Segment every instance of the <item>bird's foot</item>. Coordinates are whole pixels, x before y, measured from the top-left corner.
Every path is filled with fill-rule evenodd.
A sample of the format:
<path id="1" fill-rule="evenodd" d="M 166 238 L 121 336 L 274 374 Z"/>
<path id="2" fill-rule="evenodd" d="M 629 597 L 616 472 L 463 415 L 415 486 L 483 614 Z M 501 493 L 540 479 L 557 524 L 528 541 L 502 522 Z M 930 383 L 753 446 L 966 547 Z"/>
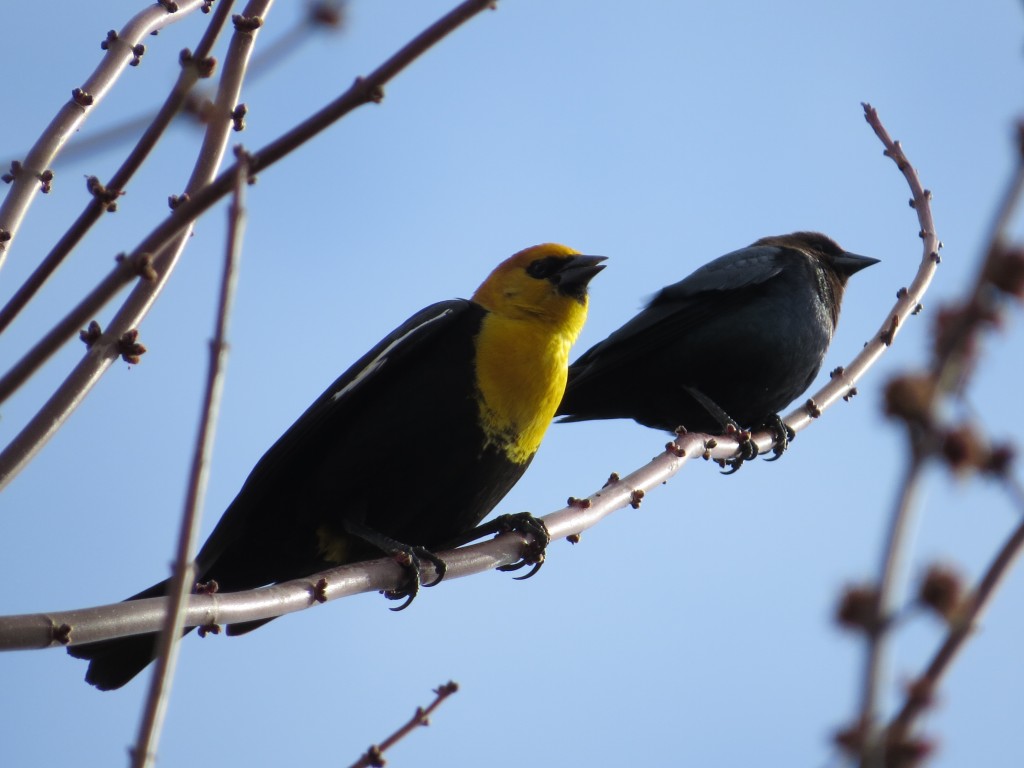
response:
<path id="1" fill-rule="evenodd" d="M 515 571 L 527 566 L 533 566 L 529 572 L 522 576 L 516 577 L 517 581 L 530 578 L 538 572 L 544 563 L 546 550 L 551 538 L 546 526 L 542 519 L 536 517 L 528 512 L 501 515 L 491 523 L 496 526 L 496 532 L 501 533 L 514 531 L 526 536 L 527 542 L 520 560 L 514 563 L 496 568 L 500 571 Z"/>
<path id="2" fill-rule="evenodd" d="M 770 461 L 774 461 L 781 457 L 783 453 L 787 450 L 791 441 L 795 439 L 796 433 L 792 428 L 785 424 L 779 414 L 773 414 L 767 421 L 765 426 L 775 433 L 776 439 L 776 443 L 773 452 L 773 457 L 765 460 Z"/>
<path id="3" fill-rule="evenodd" d="M 417 596 L 421 587 L 434 587 L 443 579 L 447 569 L 446 563 L 439 557 L 425 548 L 417 546 L 408 546 L 393 542 L 392 558 L 402 567 L 406 574 L 406 579 L 402 586 L 396 589 L 383 591 L 384 596 L 390 600 L 405 600 L 402 604 L 389 610 L 400 611 L 408 607 Z M 422 583 L 421 570 L 422 561 L 430 562 L 434 567 L 437 575 L 435 579 L 429 583 Z"/>
<path id="4" fill-rule="evenodd" d="M 739 444 L 737 456 L 724 461 L 724 465 L 730 468 L 721 473 L 725 475 L 735 474 L 746 461 L 750 461 L 759 455 L 759 450 L 752 437 L 751 432 L 738 427 L 734 422 L 726 427 L 726 435 L 737 440 Z"/>
<path id="5" fill-rule="evenodd" d="M 421 546 L 409 545 L 398 541 L 356 520 L 345 520 L 344 525 L 345 532 L 369 544 L 392 557 L 405 571 L 406 579 L 401 586 L 395 589 L 382 591 L 386 598 L 393 600 L 406 600 L 401 605 L 390 610 L 399 611 L 408 607 L 418 594 L 421 586 L 436 586 L 444 577 L 447 567 L 444 561 L 432 552 Z M 420 572 L 423 560 L 432 563 L 438 576 L 428 584 L 422 584 Z"/>
<path id="6" fill-rule="evenodd" d="M 750 432 L 741 428 L 738 423 L 715 402 L 694 387 L 686 386 L 683 388 L 722 426 L 725 435 L 738 440 L 739 446 L 737 455 L 731 459 L 719 460 L 720 466 L 730 468 L 721 474 L 730 475 L 738 471 L 745 462 L 754 459 L 759 455 L 759 451 L 751 436 Z"/>
<path id="7" fill-rule="evenodd" d="M 495 535 L 514 531 L 524 535 L 527 539 L 527 545 L 520 560 L 505 566 L 501 566 L 496 570 L 507 571 L 518 570 L 528 565 L 534 566 L 528 574 L 517 578 L 521 580 L 531 577 L 538 571 L 544 562 L 546 548 L 551 540 L 544 521 L 528 512 L 499 515 L 493 520 L 476 527 L 445 543 L 444 549 L 459 547 L 489 535 Z"/>

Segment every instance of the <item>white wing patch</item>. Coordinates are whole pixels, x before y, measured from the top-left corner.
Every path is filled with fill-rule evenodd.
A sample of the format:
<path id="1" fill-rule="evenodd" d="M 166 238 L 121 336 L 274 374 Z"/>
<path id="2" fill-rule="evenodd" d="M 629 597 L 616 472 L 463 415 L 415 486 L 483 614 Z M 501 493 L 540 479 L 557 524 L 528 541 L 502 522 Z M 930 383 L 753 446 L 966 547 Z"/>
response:
<path id="1" fill-rule="evenodd" d="M 336 401 L 358 386 L 362 381 L 382 367 L 387 361 L 389 353 L 408 338 L 430 324 L 452 313 L 453 309 L 449 308 L 438 314 L 428 319 L 411 329 L 390 343 L 347 384 L 331 396 L 331 401 Z"/>

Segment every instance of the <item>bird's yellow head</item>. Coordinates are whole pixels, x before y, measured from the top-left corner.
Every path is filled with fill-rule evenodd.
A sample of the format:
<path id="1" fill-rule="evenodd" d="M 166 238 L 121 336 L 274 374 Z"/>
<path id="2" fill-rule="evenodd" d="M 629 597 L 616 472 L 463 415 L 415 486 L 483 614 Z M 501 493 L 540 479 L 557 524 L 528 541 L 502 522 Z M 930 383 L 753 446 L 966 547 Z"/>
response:
<path id="1" fill-rule="evenodd" d="M 585 322 L 588 301 L 587 284 L 604 266 L 600 264 L 604 257 L 582 255 L 577 251 L 561 244 L 547 243 L 521 250 L 498 265 L 473 295 L 473 300 L 491 312 L 512 319 L 521 319 L 552 324 L 575 339 Z"/>
<path id="2" fill-rule="evenodd" d="M 538 448 L 564 392 L 570 349 L 582 329 L 587 313 L 587 284 L 603 267 L 604 257 L 586 256 L 563 245 L 543 244 L 521 251 L 500 264 L 473 295 L 473 300 L 488 311 L 476 341 L 476 368 L 481 423 L 489 443 L 500 448 L 514 464 L 527 464 Z"/>

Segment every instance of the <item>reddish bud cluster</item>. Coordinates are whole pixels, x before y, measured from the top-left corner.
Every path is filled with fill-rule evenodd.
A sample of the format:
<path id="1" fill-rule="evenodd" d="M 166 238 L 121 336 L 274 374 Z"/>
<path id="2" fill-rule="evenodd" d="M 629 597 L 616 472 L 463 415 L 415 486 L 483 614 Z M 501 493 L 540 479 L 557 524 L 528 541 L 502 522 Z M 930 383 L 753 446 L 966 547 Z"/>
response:
<path id="1" fill-rule="evenodd" d="M 880 624 L 879 617 L 879 596 L 877 588 L 873 585 L 848 586 L 844 591 L 836 612 L 836 620 L 843 628 L 871 633 L 875 632 Z"/>
<path id="2" fill-rule="evenodd" d="M 863 760 L 868 763 L 876 762 L 889 768 L 914 768 L 934 752 L 934 742 L 921 738 L 907 738 L 885 744 L 884 760 L 879 761 Z M 870 747 L 866 728 L 860 723 L 838 730 L 833 737 L 833 742 L 846 754 L 855 758 L 867 758 Z"/>
<path id="3" fill-rule="evenodd" d="M 927 374 L 905 374 L 889 380 L 885 388 L 885 411 L 887 415 L 904 421 L 910 424 L 926 425 L 932 422 L 931 410 L 936 391 L 935 381 Z"/>
<path id="4" fill-rule="evenodd" d="M 957 614 L 962 603 L 963 583 L 959 574 L 951 567 L 937 564 L 933 564 L 929 568 L 919 588 L 918 599 L 921 603 L 934 611 L 947 621 L 953 621 Z"/>
<path id="5" fill-rule="evenodd" d="M 944 307 L 940 309 L 937 316 L 934 343 L 935 354 L 939 359 L 943 359 L 956 352 L 969 360 L 975 356 L 977 346 L 977 334 L 972 331 L 981 326 L 997 326 L 1000 318 L 994 309 L 984 309 L 974 304 L 965 305 Z"/>
<path id="6" fill-rule="evenodd" d="M 1011 248 L 998 248 L 991 256 L 987 263 L 986 278 L 993 286 L 1002 292 L 1019 299 L 1024 299 L 1024 247 L 1019 246 Z"/>
<path id="7" fill-rule="evenodd" d="M 977 429 L 967 424 L 961 424 L 948 430 L 941 438 L 941 454 L 952 470 L 961 476 L 965 476 L 975 472 L 998 476 L 1002 476 L 1006 474 L 1014 458 L 1015 452 L 1011 445 L 991 445 Z"/>

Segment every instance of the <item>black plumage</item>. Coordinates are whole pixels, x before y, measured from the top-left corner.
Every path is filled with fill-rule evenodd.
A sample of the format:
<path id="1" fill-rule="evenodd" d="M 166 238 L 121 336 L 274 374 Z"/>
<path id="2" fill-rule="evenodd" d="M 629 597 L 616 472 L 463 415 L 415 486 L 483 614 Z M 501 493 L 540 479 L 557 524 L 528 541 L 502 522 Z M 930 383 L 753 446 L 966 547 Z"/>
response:
<path id="1" fill-rule="evenodd" d="M 518 481 L 530 463 L 565 388 L 569 350 L 587 317 L 587 284 L 602 268 L 603 257 L 585 256 L 558 244 L 542 244 L 518 253 L 498 266 L 470 299 L 437 302 L 412 316 L 342 374 L 263 455 L 195 558 L 197 581 L 216 582 L 218 592 L 233 592 L 308 576 L 328 567 L 401 552 L 411 561 L 409 599 L 418 589 L 417 557 L 425 557 L 444 567 L 431 552 L 477 525 Z M 85 680 L 104 690 L 122 686 L 150 663 L 156 654 L 157 633 L 69 646 L 70 655 L 91 661 Z M 162 596 L 169 590 L 165 580 L 128 600 Z M 266 619 L 228 626 L 228 634 L 242 634 L 267 623 Z"/>
<path id="2" fill-rule="evenodd" d="M 681 426 L 691 431 L 714 432 L 724 429 L 723 415 L 744 429 L 761 426 L 806 390 L 817 375 L 836 327 L 847 278 L 878 260 L 846 252 L 831 239 L 817 232 L 799 232 L 788 235 L 762 238 L 750 246 L 715 259 L 682 280 L 662 289 L 638 315 L 579 357 L 570 367 L 568 387 L 558 412 L 567 421 L 629 417 L 646 426 L 672 431 Z"/>

